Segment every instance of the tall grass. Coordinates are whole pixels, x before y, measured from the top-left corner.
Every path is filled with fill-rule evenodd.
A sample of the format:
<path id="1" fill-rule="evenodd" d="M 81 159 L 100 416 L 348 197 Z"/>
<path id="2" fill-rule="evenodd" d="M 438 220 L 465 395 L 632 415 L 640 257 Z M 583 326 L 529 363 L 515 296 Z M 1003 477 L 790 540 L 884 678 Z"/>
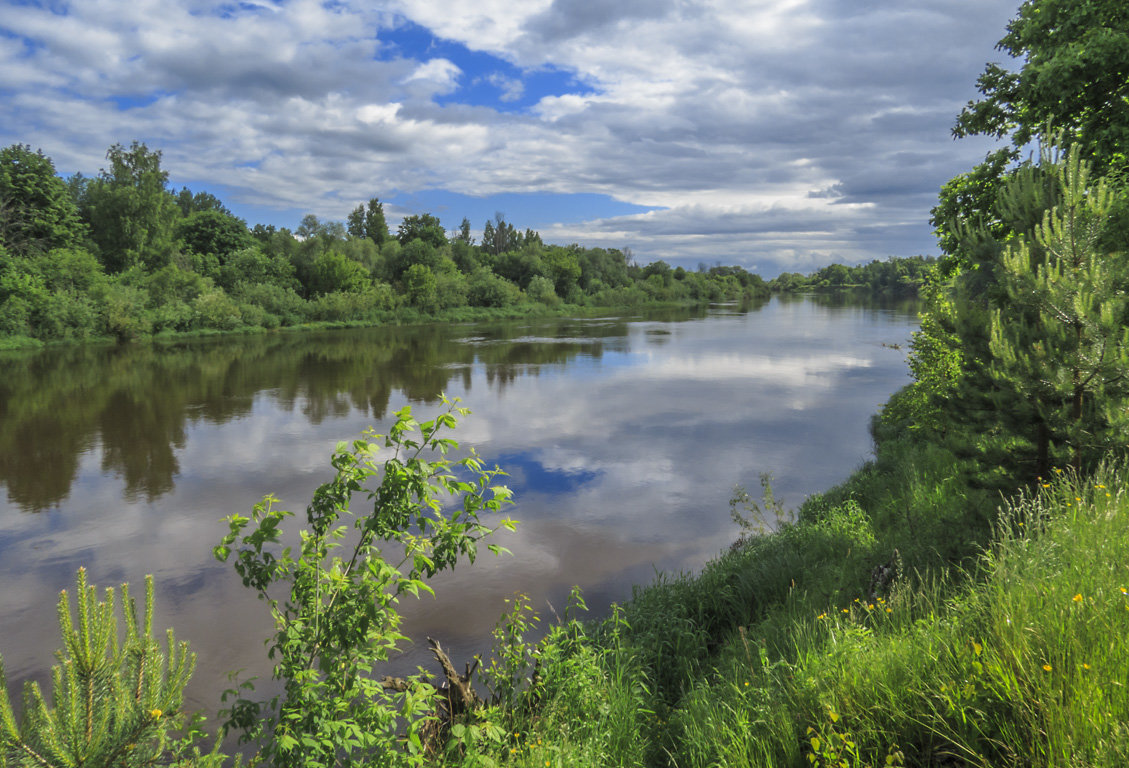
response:
<path id="1" fill-rule="evenodd" d="M 1010 501 L 965 481 L 961 464 L 941 447 L 894 442 L 846 485 L 806 503 L 796 523 L 753 538 L 722 554 L 698 575 L 663 576 L 642 590 L 604 626 L 572 623 L 551 633 L 541 648 L 544 685 L 535 706 L 509 714 L 536 747 L 497 756 L 518 765 L 658 766 L 1125 766 L 1129 755 L 1129 468 L 1105 467 L 1085 482 L 1063 474 Z M 872 568 L 890 560 L 896 549 L 900 572 L 893 585 L 872 596 Z"/>

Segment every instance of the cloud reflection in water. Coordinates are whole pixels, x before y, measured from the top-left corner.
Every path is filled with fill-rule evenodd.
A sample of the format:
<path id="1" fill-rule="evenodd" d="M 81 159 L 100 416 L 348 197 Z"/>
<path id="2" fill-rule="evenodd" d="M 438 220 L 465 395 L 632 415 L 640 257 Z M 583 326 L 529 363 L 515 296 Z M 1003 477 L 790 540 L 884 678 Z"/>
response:
<path id="1" fill-rule="evenodd" d="M 405 606 L 408 632 L 421 640 L 400 666 L 427 662 L 421 638 L 434 634 L 459 657 L 481 651 L 505 597 L 519 590 L 561 612 L 570 585 L 580 583 L 595 609 L 630 596 L 631 584 L 649 581 L 655 570 L 695 569 L 735 538 L 727 503 L 735 483 L 755 488 L 759 472 L 773 472 L 778 496 L 791 504 L 846 477 L 868 453 L 867 422 L 880 403 L 907 380 L 903 354 L 881 344 L 905 342 L 916 321 L 910 312 L 776 300 L 758 310 L 627 319 L 608 318 L 373 330 L 189 343 L 162 348 L 69 351 L 33 358 L 3 384 L 7 415 L 0 427 L 0 478 L 8 498 L 0 507 L 0 644 L 11 681 L 44 674 L 57 641 L 53 605 L 81 564 L 99 586 L 157 577 L 159 626 L 171 625 L 201 655 L 190 701 L 211 710 L 234 668 L 269 677 L 262 641 L 269 632 L 269 616 L 229 568 L 213 562 L 209 551 L 223 533 L 222 516 L 247 512 L 264 494 L 273 493 L 300 516 L 315 487 L 329 478 L 328 458 L 336 442 L 390 424 L 389 414 L 409 403 L 426 418 L 443 390 L 474 410 L 454 436 L 512 473 L 519 530 L 499 540 L 514 556 L 480 561 L 437 580 L 438 597 Z M 28 477 L 27 435 L 34 434 L 37 456 L 53 461 L 42 478 Z"/>

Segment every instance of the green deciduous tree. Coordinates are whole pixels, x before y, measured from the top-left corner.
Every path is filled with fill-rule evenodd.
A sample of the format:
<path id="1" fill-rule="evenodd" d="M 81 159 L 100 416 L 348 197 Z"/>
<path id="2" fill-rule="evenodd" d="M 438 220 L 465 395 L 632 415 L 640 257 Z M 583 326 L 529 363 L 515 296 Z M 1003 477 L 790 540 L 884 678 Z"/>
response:
<path id="1" fill-rule="evenodd" d="M 168 263 L 175 249 L 175 225 L 180 213 L 176 200 L 167 188 L 168 175 L 160 166 L 161 152 L 149 150 L 145 145 L 134 141 L 128 149 L 119 144 L 112 147 L 106 152 L 111 168 L 103 170 L 98 178 L 87 186 L 80 210 L 91 227 L 91 237 L 98 247 L 101 260 L 108 272 L 120 272 L 136 264 L 148 268 L 156 268 Z"/>
<path id="2" fill-rule="evenodd" d="M 395 652 L 402 639 L 398 602 L 405 597 L 431 591 L 426 579 L 465 560 L 474 561 L 480 541 L 495 531 L 480 517 L 497 515 L 508 500 L 509 490 L 494 484 L 500 470 L 486 470 L 474 453 L 456 461 L 447 456 L 459 446 L 444 435 L 466 411 L 443 399 L 448 408 L 432 421 L 417 423 L 406 406 L 387 435 L 367 434 L 351 444 L 340 443 L 332 459 L 336 477 L 318 488 L 306 513 L 307 522 L 297 554 L 281 545 L 281 525 L 289 514 L 276 508 L 271 496 L 256 506 L 250 518 L 234 514 L 228 520 L 231 530 L 214 552 L 221 561 L 232 560 L 245 585 L 257 591 L 269 606 L 277 629 L 270 643 L 275 678 L 283 683 L 283 694 L 265 703 L 239 698 L 232 706 L 228 724 L 259 744 L 261 757 L 274 766 L 419 766 L 425 764 L 424 735 L 436 703 L 434 688 L 418 676 L 386 686 L 377 677 L 377 666 Z M 372 510 L 357 517 L 347 534 L 351 502 L 358 493 L 368 498 Z M 284 599 L 276 596 L 278 586 L 290 590 Z M 503 518 L 497 525 L 513 530 L 513 523 Z"/>
<path id="3" fill-rule="evenodd" d="M 183 242 L 185 247 L 192 253 L 203 255 L 208 254 L 215 256 L 220 266 L 226 263 L 230 256 L 236 252 L 249 247 L 253 241 L 244 221 L 218 210 L 204 210 L 191 213 L 176 224 L 176 234 Z"/>
<path id="4" fill-rule="evenodd" d="M 327 251 L 314 259 L 310 267 L 308 289 L 312 295 L 336 292 L 360 292 L 371 286 L 372 282 L 368 272 L 362 265 L 335 251 Z"/>
<path id="5" fill-rule="evenodd" d="M 79 244 L 85 232 L 76 207 L 66 183 L 56 175 L 52 161 L 40 151 L 34 152 L 28 146 L 17 144 L 0 150 L 0 245 L 17 254 L 32 251 L 42 251 Z"/>
<path id="6" fill-rule="evenodd" d="M 1021 148 L 1039 136 L 1048 123 L 1063 133 L 1060 143 L 1067 148 L 1079 143 L 1086 158 L 1092 158 L 1101 173 L 1114 164 L 1124 164 L 1129 147 L 1129 7 L 1121 0 L 1028 0 L 1022 4 L 997 47 L 1023 63 L 1018 73 L 990 63 L 977 82 L 984 99 L 969 103 L 958 118 L 955 135 L 985 134 L 1011 138 L 1014 147 Z"/>
<path id="7" fill-rule="evenodd" d="M 410 266 L 404 273 L 402 279 L 405 295 L 411 305 L 425 312 L 433 312 L 439 308 L 439 296 L 436 275 L 427 265 L 417 263 Z"/>
<path id="8" fill-rule="evenodd" d="M 241 287 L 264 284 L 296 290 L 299 286 L 293 265 L 286 257 L 270 255 L 254 247 L 243 249 L 231 255 L 225 265 L 219 270 L 218 283 L 229 293 L 238 292 Z"/>
<path id="9" fill-rule="evenodd" d="M 367 207 L 363 204 L 358 206 L 350 214 L 347 221 L 347 229 L 350 236 L 357 238 L 363 238 L 371 240 L 380 246 L 389 239 L 389 233 L 383 209 L 383 204 L 375 197 L 368 201 Z"/>
<path id="10" fill-rule="evenodd" d="M 234 216 L 219 198 L 207 192 L 194 193 L 186 187 L 182 187 L 176 197 L 177 204 L 183 217 L 188 217 L 197 212 L 214 211 L 230 216 Z"/>
<path id="11" fill-rule="evenodd" d="M 398 228 L 397 238 L 401 245 L 406 245 L 413 240 L 421 239 L 433 248 L 440 248 L 447 244 L 446 233 L 439 219 L 431 214 L 426 213 L 404 217 Z"/>

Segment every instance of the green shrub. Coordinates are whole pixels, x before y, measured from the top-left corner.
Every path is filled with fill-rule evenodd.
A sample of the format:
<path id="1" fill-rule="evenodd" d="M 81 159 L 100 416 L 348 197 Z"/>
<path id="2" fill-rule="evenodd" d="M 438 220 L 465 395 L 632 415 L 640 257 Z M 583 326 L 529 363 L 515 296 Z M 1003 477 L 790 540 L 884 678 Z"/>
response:
<path id="1" fill-rule="evenodd" d="M 332 457 L 335 478 L 317 489 L 308 510 L 299 552 L 282 546 L 281 524 L 291 513 L 277 509 L 271 496 L 255 507 L 250 518 L 235 514 L 228 518 L 230 532 L 214 550 L 220 561 L 232 560 L 245 585 L 258 592 L 270 609 L 277 628 L 268 653 L 274 661 L 274 677 L 284 685 L 281 695 L 263 703 L 239 697 L 228 712 L 228 725 L 259 745 L 260 756 L 275 766 L 376 765 L 419 766 L 426 764 L 425 743 L 436 703 L 434 688 L 417 674 L 399 686 L 386 687 L 371 675 L 376 665 L 388 659 L 403 639 L 397 603 L 408 596 L 431 591 L 426 579 L 464 559 L 474 562 L 479 542 L 495 531 L 480 520 L 480 515 L 495 515 L 508 500 L 509 490 L 493 484 L 501 470 L 486 470 L 473 451 L 458 462 L 445 458 L 458 444 L 440 434 L 456 425 L 456 416 L 467 413 L 452 404 L 433 421 L 417 423 L 406 406 L 386 436 L 367 433 L 350 445 L 341 443 Z M 361 493 L 373 504 L 371 512 L 356 517 L 349 537 L 345 524 L 354 494 Z M 498 525 L 512 530 L 514 523 L 503 518 Z M 285 600 L 276 595 L 289 588 Z"/>
<path id="2" fill-rule="evenodd" d="M 218 288 L 214 288 L 199 295 L 192 303 L 192 307 L 195 314 L 195 325 L 200 328 L 206 328 L 220 330 L 232 330 L 242 325 L 242 317 L 238 304 Z"/>

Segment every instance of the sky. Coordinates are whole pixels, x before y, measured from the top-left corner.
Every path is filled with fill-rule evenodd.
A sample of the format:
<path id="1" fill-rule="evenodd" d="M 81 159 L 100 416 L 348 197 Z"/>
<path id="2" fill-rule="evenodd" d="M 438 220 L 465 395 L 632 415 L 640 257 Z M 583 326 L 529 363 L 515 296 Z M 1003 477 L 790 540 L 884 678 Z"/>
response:
<path id="1" fill-rule="evenodd" d="M 404 215 L 432 212 L 451 231 L 467 216 L 475 233 L 498 213 L 520 230 L 533 227 L 549 243 L 628 248 L 640 264 L 662 259 L 674 265 L 738 264 L 764 275 L 938 252 L 928 217 L 942 183 L 980 161 L 994 145 L 984 138 L 952 140 L 951 127 L 988 61 L 1016 66 L 995 48 L 1019 0 L 355 0 L 47 0 L 0 0 L 0 146 L 23 143 L 50 155 L 61 174 L 97 175 L 110 145 L 140 141 L 161 154 L 172 187 L 211 192 L 245 221 L 294 228 L 305 214 L 341 221 L 361 202 L 379 197 L 393 228 Z"/>

